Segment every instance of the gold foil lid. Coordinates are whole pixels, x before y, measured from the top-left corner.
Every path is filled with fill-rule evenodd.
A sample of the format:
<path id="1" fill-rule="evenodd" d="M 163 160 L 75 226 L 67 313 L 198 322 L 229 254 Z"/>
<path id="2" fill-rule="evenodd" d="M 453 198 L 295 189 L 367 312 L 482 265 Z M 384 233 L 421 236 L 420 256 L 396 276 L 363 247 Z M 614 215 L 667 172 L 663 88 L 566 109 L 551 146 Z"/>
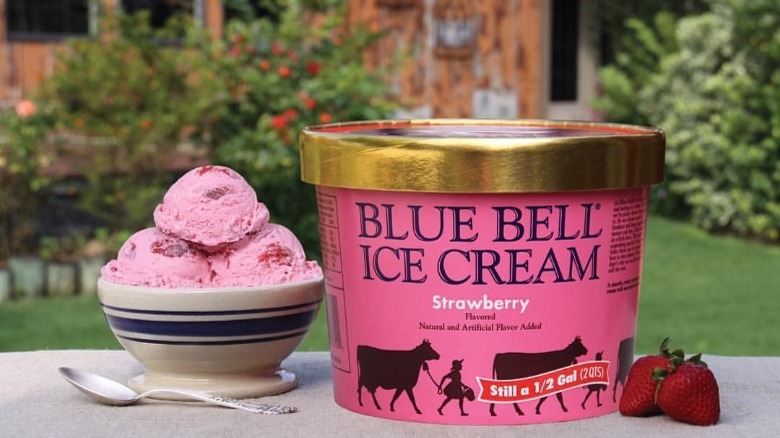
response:
<path id="1" fill-rule="evenodd" d="M 612 189 L 645 186 L 663 181 L 665 136 L 660 129 L 627 125 L 580 122 L 561 122 L 530 120 L 476 120 L 435 119 L 431 120 L 395 120 L 331 124 L 308 127 L 300 135 L 302 180 L 312 184 L 345 188 L 404 191 L 477 193 L 484 192 L 547 192 Z"/>

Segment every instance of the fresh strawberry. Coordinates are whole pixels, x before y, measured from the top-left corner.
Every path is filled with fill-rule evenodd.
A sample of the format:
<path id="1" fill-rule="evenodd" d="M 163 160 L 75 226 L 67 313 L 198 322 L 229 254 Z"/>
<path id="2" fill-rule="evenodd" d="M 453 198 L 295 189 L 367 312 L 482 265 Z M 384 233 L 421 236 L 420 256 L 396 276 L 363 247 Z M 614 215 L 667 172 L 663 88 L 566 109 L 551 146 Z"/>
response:
<path id="1" fill-rule="evenodd" d="M 685 361 L 671 361 L 671 368 L 667 370 L 660 369 L 655 372 L 655 378 L 660 382 L 657 397 L 657 404 L 663 412 L 674 420 L 696 425 L 714 425 L 719 419 L 720 413 L 719 390 L 717 382 L 712 372 L 701 359 L 699 354 Z"/>
<path id="2" fill-rule="evenodd" d="M 644 417 L 662 413 L 655 401 L 656 391 L 658 383 L 653 377 L 653 373 L 656 368 L 670 369 L 670 359 L 673 354 L 683 354 L 679 351 L 670 354 L 667 346 L 670 339 L 666 338 L 659 347 L 659 354 L 644 356 L 635 361 L 629 371 L 622 396 L 619 405 L 619 411 L 626 416 Z"/>

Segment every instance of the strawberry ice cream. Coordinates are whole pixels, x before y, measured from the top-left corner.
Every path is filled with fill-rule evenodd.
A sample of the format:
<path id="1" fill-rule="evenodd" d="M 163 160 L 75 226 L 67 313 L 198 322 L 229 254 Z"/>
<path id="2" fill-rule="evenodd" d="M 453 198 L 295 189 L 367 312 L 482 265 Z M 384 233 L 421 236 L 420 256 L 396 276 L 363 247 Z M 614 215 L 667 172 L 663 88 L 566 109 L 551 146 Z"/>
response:
<path id="1" fill-rule="evenodd" d="M 269 223 L 264 229 L 223 251 L 209 257 L 214 275 L 212 283 L 216 286 L 250 286 L 293 282 L 307 279 L 318 275 L 321 270 L 316 262 L 306 260 L 306 256 L 303 248 L 293 233 L 281 225 Z"/>
<path id="2" fill-rule="evenodd" d="M 143 230 L 130 237 L 120 250 L 117 259 L 109 262 L 100 272 L 105 281 L 123 284 L 171 288 L 228 287 L 256 286 L 287 283 L 312 279 L 323 276 L 320 266 L 314 261 L 307 261 L 303 247 L 293 233 L 281 225 L 269 223 L 269 210 L 257 200 L 256 193 L 243 177 L 230 168 L 219 166 L 202 166 L 187 173 L 171 186 L 154 212 L 156 227 Z"/>
<path id="3" fill-rule="evenodd" d="M 265 205 L 259 202 L 253 189 L 242 176 L 230 168 L 221 166 L 202 166 L 188 172 L 170 187 L 163 200 L 154 211 L 155 224 L 162 232 L 191 242 L 209 252 L 219 249 L 226 244 L 236 242 L 263 227 L 269 221 L 269 213 Z"/>
<path id="4" fill-rule="evenodd" d="M 108 281 L 116 283 L 158 287 L 203 287 L 208 284 L 211 274 L 210 264 L 203 253 L 185 241 L 165 234 L 154 228 L 147 228 L 132 235 L 123 245 L 118 253 L 117 259 L 111 261 L 101 269 L 101 276 Z"/>

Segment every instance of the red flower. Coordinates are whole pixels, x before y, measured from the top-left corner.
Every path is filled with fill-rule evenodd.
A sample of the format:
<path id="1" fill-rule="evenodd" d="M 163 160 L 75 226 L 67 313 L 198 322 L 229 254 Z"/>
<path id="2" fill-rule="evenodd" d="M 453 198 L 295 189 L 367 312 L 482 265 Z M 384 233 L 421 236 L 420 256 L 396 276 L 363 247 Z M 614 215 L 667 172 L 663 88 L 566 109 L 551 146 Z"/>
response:
<path id="1" fill-rule="evenodd" d="M 228 56 L 235 58 L 241 55 L 241 48 L 238 46 L 232 46 L 228 52 Z"/>
<path id="2" fill-rule="evenodd" d="M 259 61 L 258 65 L 260 69 L 264 71 L 268 71 L 270 69 L 271 65 L 271 63 L 267 60 L 264 59 L 264 60 Z"/>
<path id="3" fill-rule="evenodd" d="M 36 105 L 30 100 L 23 99 L 17 102 L 15 109 L 17 114 L 20 118 L 25 118 L 34 115 L 36 111 Z"/>
<path id="4" fill-rule="evenodd" d="M 291 76 L 291 69 L 287 66 L 280 66 L 278 70 L 278 74 L 282 77 L 286 78 Z"/>
<path id="5" fill-rule="evenodd" d="M 313 62 L 309 62 L 307 66 L 309 74 L 313 76 L 316 76 L 319 72 L 321 68 L 321 64 L 319 62 L 311 61 Z"/>
<path id="6" fill-rule="evenodd" d="M 288 121 L 294 119 L 298 116 L 298 112 L 295 108 L 290 108 L 283 113 L 283 115 Z"/>
<path id="7" fill-rule="evenodd" d="M 272 118 L 272 126 L 276 129 L 280 130 L 286 128 L 288 123 L 288 118 L 284 115 L 274 115 Z"/>
<path id="8" fill-rule="evenodd" d="M 328 113 L 321 113 L 319 117 L 319 121 L 322 123 L 328 123 L 332 122 L 332 116 Z"/>
<path id="9" fill-rule="evenodd" d="M 315 109 L 318 103 L 305 91 L 301 91 L 296 95 L 302 104 L 304 108 L 311 110 Z"/>
<path id="10" fill-rule="evenodd" d="M 271 50 L 274 55 L 280 55 L 284 54 L 285 51 L 283 46 L 279 43 L 277 42 L 273 42 Z"/>

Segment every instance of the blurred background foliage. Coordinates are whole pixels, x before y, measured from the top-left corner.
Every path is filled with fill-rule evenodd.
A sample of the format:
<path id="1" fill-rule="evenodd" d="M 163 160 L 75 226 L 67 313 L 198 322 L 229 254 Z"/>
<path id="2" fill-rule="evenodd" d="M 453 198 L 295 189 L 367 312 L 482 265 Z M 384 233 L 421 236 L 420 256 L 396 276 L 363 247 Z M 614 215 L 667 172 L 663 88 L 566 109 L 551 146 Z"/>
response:
<path id="1" fill-rule="evenodd" d="M 24 254 L 35 239 L 35 222 L 30 219 L 38 215 L 42 189 L 48 185 L 49 179 L 41 173 L 41 169 L 48 165 L 54 157 L 41 144 L 45 142 L 47 133 L 54 120 L 47 108 L 38 108 L 31 102 L 21 102 L 13 111 L 0 114 L 0 128 L 4 137 L 0 144 L 0 216 L 3 220 L 0 226 L 0 268 L 11 254 Z"/>
<path id="2" fill-rule="evenodd" d="M 382 35 L 342 24 L 342 2 L 329 0 L 271 1 L 230 0 L 224 3 L 234 17 L 226 23 L 224 35 L 217 38 L 193 21 L 191 13 L 174 14 L 162 27 L 152 27 L 148 12 L 102 11 L 98 36 L 69 41 L 60 55 L 57 73 L 43 82 L 40 93 L 24 111 L 8 111 L 0 116 L 3 151 L 3 178 L 14 179 L 1 187 L 19 191 L 15 197 L 2 197 L 0 216 L 30 218 L 52 188 L 40 177 L 47 160 L 66 159 L 87 181 L 78 185 L 77 209 L 97 225 L 86 230 L 73 230 L 101 240 L 115 251 L 118 236 L 152 225 L 152 212 L 168 185 L 190 167 L 207 162 L 230 166 L 246 177 L 272 212 L 272 220 L 292 228 L 313 257 L 319 254 L 314 188 L 300 181 L 297 134 L 304 126 L 328 122 L 389 117 L 394 107 L 393 98 L 382 79 L 385 72 L 363 68 L 363 48 L 374 43 Z M 5 253 L 36 252 L 45 240 L 48 253 L 56 246 L 48 235 L 28 240 L 25 248 L 1 248 Z M 9 224 L 1 230 L 4 243 L 19 230 Z"/>
<path id="3" fill-rule="evenodd" d="M 780 231 L 780 3 L 776 0 L 709 0 L 705 4 L 707 11 L 680 17 L 670 10 L 661 10 L 646 19 L 631 18 L 624 21 L 626 30 L 616 46 L 614 63 L 599 71 L 603 94 L 593 105 L 609 119 L 622 122 L 656 125 L 663 128 L 668 136 L 666 183 L 655 187 L 654 210 L 665 215 L 689 219 L 702 228 L 714 232 L 725 232 L 777 242 Z M 697 9 L 699 4 L 680 1 Z"/>
<path id="4" fill-rule="evenodd" d="M 220 90 L 218 81 L 202 70 L 211 60 L 203 53 L 193 50 L 179 50 L 164 41 L 178 41 L 179 35 L 184 35 L 183 45 L 200 36 L 186 17 L 176 15 L 163 29 L 152 28 L 147 11 L 134 14 L 103 14 L 100 19 L 101 29 L 99 38 L 75 39 L 69 42 L 59 58 L 61 70 L 43 83 L 38 100 L 51 106 L 56 118 L 51 129 L 58 134 L 57 149 L 59 155 L 67 159 L 87 181 L 79 197 L 78 207 L 114 233 L 126 229 L 138 229 L 148 227 L 150 210 L 158 200 L 171 178 L 168 165 L 186 137 L 210 110 Z"/>
<path id="5" fill-rule="evenodd" d="M 227 25 L 225 40 L 205 47 L 213 55 L 209 73 L 220 79 L 222 90 L 208 121 L 199 126 L 196 139 L 210 149 L 214 162 L 225 164 L 239 171 L 256 188 L 261 199 L 272 211 L 272 220 L 280 221 L 295 231 L 305 246 L 315 255 L 319 254 L 315 196 L 312 186 L 301 182 L 297 137 L 299 131 L 308 125 L 341 121 L 388 118 L 394 109 L 393 98 L 384 80 L 384 72 L 367 70 L 362 59 L 364 49 L 377 41 L 381 34 L 343 26 L 340 6 L 320 1 L 294 4 L 280 10 L 276 22 L 270 19 L 234 20 Z M 301 24 L 318 22 L 314 27 Z"/>
<path id="6" fill-rule="evenodd" d="M 162 28 L 152 27 L 146 13 L 103 13 L 97 37 L 70 41 L 61 55 L 59 72 L 44 82 L 41 94 L 21 108 L 0 115 L 3 130 L 0 215 L 21 220 L 0 227 L 0 263 L 10 253 L 36 252 L 40 244 L 30 220 L 53 190 L 50 178 L 40 170 L 62 156 L 77 164 L 86 181 L 78 186 L 78 212 L 94 220 L 96 226 L 80 231 L 114 248 L 129 231 L 152 225 L 151 213 L 166 187 L 187 168 L 204 161 L 233 167 L 247 178 L 273 213 L 273 220 L 292 228 L 315 258 L 319 253 L 314 188 L 300 181 L 296 134 L 305 126 L 319 123 L 391 117 L 397 104 L 386 79 L 394 72 L 366 69 L 361 55 L 384 34 L 343 24 L 345 2 L 336 0 L 225 0 L 229 13 L 223 36 L 216 37 L 192 21 L 192 14 L 175 15 Z M 601 90 L 593 105 L 606 121 L 658 125 L 668 133 L 666 182 L 653 188 L 652 209 L 657 214 L 691 221 L 705 230 L 777 242 L 780 238 L 780 6 L 779 0 L 660 0 L 652 2 L 598 1 L 603 68 L 599 71 Z M 172 164 L 183 154 L 193 162 Z M 55 189 L 68 194 L 71 189 L 60 185 Z"/>

